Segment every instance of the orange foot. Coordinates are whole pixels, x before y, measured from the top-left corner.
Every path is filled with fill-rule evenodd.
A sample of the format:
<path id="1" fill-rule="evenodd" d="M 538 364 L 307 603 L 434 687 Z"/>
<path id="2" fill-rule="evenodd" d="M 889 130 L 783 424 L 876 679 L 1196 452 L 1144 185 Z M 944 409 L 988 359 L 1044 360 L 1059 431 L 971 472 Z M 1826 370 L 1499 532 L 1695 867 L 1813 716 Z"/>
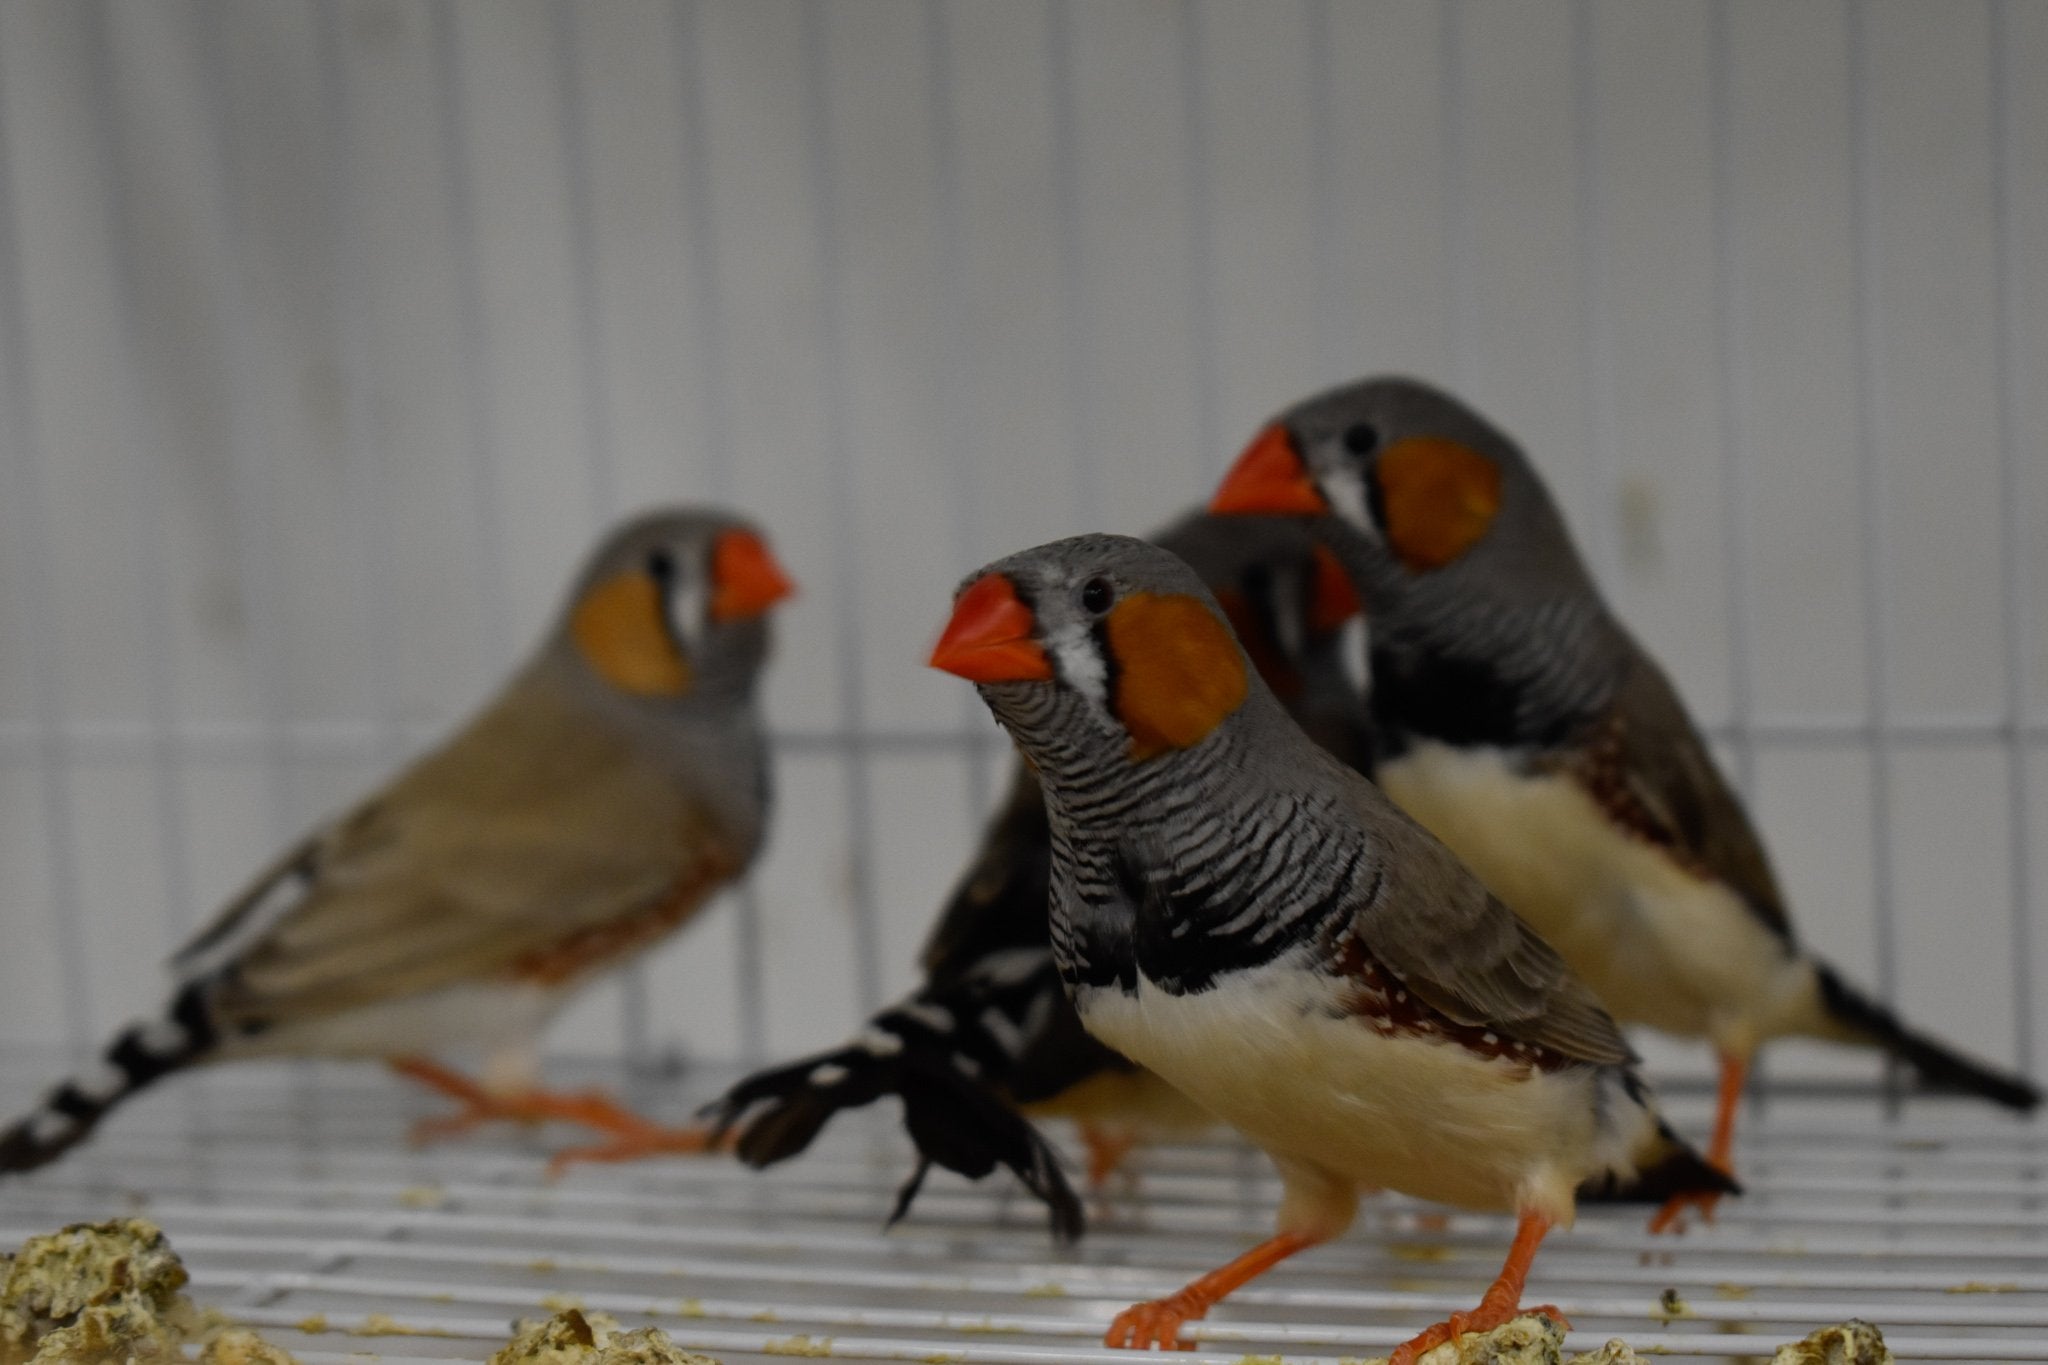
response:
<path id="1" fill-rule="evenodd" d="M 556 1093 L 539 1090 L 497 1095 L 456 1072 L 422 1057 L 393 1058 L 394 1071 L 455 1099 L 460 1107 L 453 1113 L 419 1121 L 410 1132 L 414 1144 L 424 1144 L 457 1136 L 490 1121 L 511 1121 L 531 1124 L 555 1121 L 575 1123 L 613 1136 L 610 1142 L 564 1151 L 550 1163 L 551 1176 L 575 1160 L 627 1160 L 660 1152 L 703 1152 L 713 1148 L 708 1127 L 666 1130 L 629 1111 L 599 1091 Z"/>
<path id="2" fill-rule="evenodd" d="M 1201 1319 L 1206 1314 L 1207 1305 L 1183 1291 L 1167 1298 L 1136 1304 L 1118 1314 L 1105 1335 L 1104 1344 L 1113 1348 L 1190 1351 L 1194 1349 L 1193 1343 L 1182 1343 L 1178 1335 L 1180 1327 L 1187 1322 Z"/>
<path id="3" fill-rule="evenodd" d="M 1688 1211 L 1696 1211 L 1702 1224 L 1713 1225 L 1717 1204 L 1723 1196 L 1720 1192 L 1702 1191 L 1673 1195 L 1664 1203 L 1648 1224 L 1648 1230 L 1652 1235 L 1668 1233 L 1683 1234 L 1690 1225 L 1687 1217 Z"/>
<path id="4" fill-rule="evenodd" d="M 1558 1309 L 1551 1304 L 1524 1309 L 1509 1301 L 1496 1301 L 1491 1293 L 1472 1314 L 1454 1313 L 1444 1322 L 1432 1326 L 1396 1348 L 1389 1358 L 1388 1365 L 1412 1365 L 1426 1353 L 1469 1333 L 1491 1331 L 1526 1313 L 1541 1315 L 1569 1329 L 1569 1324 Z"/>
<path id="5" fill-rule="evenodd" d="M 1079 1124 L 1079 1134 L 1089 1154 L 1088 1179 L 1091 1190 L 1099 1194 L 1108 1181 L 1120 1168 L 1137 1143 L 1136 1132 L 1127 1128 L 1107 1128 L 1088 1122 Z"/>
<path id="6" fill-rule="evenodd" d="M 564 1149 L 550 1159 L 547 1174 L 549 1179 L 559 1178 L 570 1166 L 580 1162 L 621 1163 L 667 1154 L 697 1155 L 731 1151 L 738 1138 L 733 1133 L 719 1134 L 711 1125 L 694 1125 L 682 1128 L 663 1128 L 640 1121 L 637 1128 L 618 1131 L 611 1141 Z"/>

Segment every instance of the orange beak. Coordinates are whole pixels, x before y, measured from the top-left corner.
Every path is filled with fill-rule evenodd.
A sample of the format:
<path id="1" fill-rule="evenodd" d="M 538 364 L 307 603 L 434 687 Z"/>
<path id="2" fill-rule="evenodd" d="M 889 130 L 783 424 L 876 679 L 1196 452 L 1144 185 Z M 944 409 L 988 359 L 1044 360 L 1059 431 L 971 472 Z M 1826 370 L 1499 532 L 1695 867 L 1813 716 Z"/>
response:
<path id="1" fill-rule="evenodd" d="M 1208 510 L 1215 514 L 1263 514 L 1323 516 L 1329 512 L 1328 503 L 1315 484 L 1285 428 L 1276 422 L 1260 432 L 1237 460 L 1213 496 Z"/>
<path id="2" fill-rule="evenodd" d="M 794 594 L 795 588 L 762 539 L 753 532 L 735 529 L 722 532 L 714 543 L 712 561 L 713 596 L 709 613 L 714 621 L 725 622 L 761 615 L 779 601 Z"/>
<path id="3" fill-rule="evenodd" d="M 953 614 L 929 660 L 929 665 L 977 683 L 1048 681 L 1055 676 L 1042 647 L 1031 636 L 1036 621 L 1030 609 L 1017 597 L 1013 584 L 1002 574 L 988 574 L 975 582 L 956 598 Z"/>
<path id="4" fill-rule="evenodd" d="M 1333 632 L 1364 609 L 1351 581 L 1331 550 L 1319 543 L 1313 550 L 1314 574 L 1308 620 L 1311 629 L 1321 634 Z"/>

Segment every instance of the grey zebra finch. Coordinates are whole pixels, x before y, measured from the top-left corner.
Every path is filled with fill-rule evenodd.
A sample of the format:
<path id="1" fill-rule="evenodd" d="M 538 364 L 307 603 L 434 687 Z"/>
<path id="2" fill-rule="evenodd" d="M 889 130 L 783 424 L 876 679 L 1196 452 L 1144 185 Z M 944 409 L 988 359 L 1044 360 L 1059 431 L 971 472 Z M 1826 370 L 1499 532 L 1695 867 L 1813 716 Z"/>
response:
<path id="1" fill-rule="evenodd" d="M 1876 1048 L 1910 1065 L 1930 1084 L 2031 1111 L 2041 1094 L 2032 1082 L 1967 1056 L 1905 1023 L 1800 944 L 1761 840 L 1664 672 L 1606 607 L 1537 471 L 1512 439 L 1457 399 L 1412 380 L 1379 377 L 1331 390 L 1289 408 L 1254 438 L 1211 501 L 1217 513 L 1294 514 L 1317 527 L 1371 605 L 1374 732 L 1383 749 L 1377 779 L 1390 796 L 1449 846 L 1556 949 L 1620 1020 L 1711 1042 L 1720 1057 L 1721 1085 L 1710 1159 L 1731 1172 L 1734 1118 L 1751 1056 L 1768 1039 L 1797 1035 Z M 1689 1205 L 1711 1218 L 1712 1196 L 1677 1200 L 1653 1218 L 1652 1229 L 1680 1226 Z"/>
<path id="2" fill-rule="evenodd" d="M 1059 1116 L 1077 1121 L 1091 1156 L 1090 1182 L 1099 1187 L 1132 1145 L 1207 1127 L 1214 1118 L 1153 1075 L 1091 1038 L 1074 1013 L 1052 960 L 1047 920 L 1051 838 L 1037 779 L 1022 763 L 919 957 L 924 980 L 910 996 L 875 1015 L 847 1045 L 749 1075 L 707 1109 L 719 1126 L 732 1128 L 739 1156 L 761 1168 L 803 1152 L 836 1113 L 895 1095 L 920 1158 L 890 1220 L 902 1217 L 932 1164 L 975 1178 L 1006 1166 L 1048 1207 L 1056 1236 L 1078 1236 L 1083 1215 L 1054 1154 L 1029 1120 Z M 1303 523 L 1291 518 L 1212 517 L 1195 512 L 1161 531 L 1153 540 L 1188 562 L 1217 596 L 1260 673 L 1311 735 L 1350 766 L 1368 770 L 1370 758 L 1363 687 L 1364 629 L 1348 579 Z"/>
<path id="3" fill-rule="evenodd" d="M 1040 774 L 1052 834 L 1051 943 L 1061 976 L 1086 1029 L 1243 1132 L 1273 1157 L 1285 1187 L 1274 1237 L 1174 1294 L 1120 1313 L 1105 1336 L 1110 1346 L 1177 1348 L 1181 1326 L 1272 1265 L 1347 1228 L 1362 1190 L 1384 1186 L 1468 1209 L 1514 1211 L 1519 1225 L 1503 1270 L 1475 1311 L 1432 1326 L 1394 1352 L 1400 1365 L 1462 1332 L 1490 1329 L 1517 1314 L 1529 1264 L 1549 1228 L 1571 1223 L 1581 1183 L 1633 1189 L 1642 1197 L 1734 1188 L 1662 1123 L 1615 1023 L 1560 959 L 1446 850 L 1358 774 L 1327 755 L 1294 725 L 1252 668 L 1199 577 L 1168 553 L 1129 538 L 1084 535 L 1000 559 L 964 583 L 931 664 L 970 680 Z"/>
<path id="4" fill-rule="evenodd" d="M 455 1097 L 462 1110 L 422 1125 L 417 1136 L 451 1133 L 488 1119 L 565 1120 L 597 1129 L 608 1141 L 567 1155 L 611 1158 L 705 1147 L 707 1129 L 664 1130 L 597 1094 L 554 1094 L 538 1088 L 537 1035 L 579 988 L 674 932 L 755 858 L 768 816 L 767 764 L 754 690 L 769 644 L 766 613 L 792 589 L 755 528 L 722 512 L 687 510 L 649 514 L 617 528 L 588 560 L 556 624 L 533 658 L 460 730 L 354 807 L 289 848 L 173 960 L 172 1002 L 157 1019 L 120 1032 L 95 1068 L 56 1087 L 40 1107 L 0 1134 L 0 1172 L 35 1169 L 84 1139 L 112 1108 L 151 1083 L 190 1066 L 259 1056 L 385 1057 L 403 1074 Z M 425 1056 L 448 1048 L 479 1049 L 488 1059 L 478 1082 Z"/>

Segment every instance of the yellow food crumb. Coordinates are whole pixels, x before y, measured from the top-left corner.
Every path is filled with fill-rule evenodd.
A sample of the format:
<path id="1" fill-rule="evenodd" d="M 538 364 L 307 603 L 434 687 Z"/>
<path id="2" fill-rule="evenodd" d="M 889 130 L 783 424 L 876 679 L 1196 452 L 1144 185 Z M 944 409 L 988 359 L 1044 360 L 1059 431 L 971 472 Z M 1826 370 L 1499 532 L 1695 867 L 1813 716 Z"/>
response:
<path id="1" fill-rule="evenodd" d="M 2019 1292 L 2020 1287 L 2016 1283 L 1972 1281 L 1946 1288 L 1944 1292 L 1951 1294 L 1995 1294 Z"/>
<path id="2" fill-rule="evenodd" d="M 750 1321 L 767 1324 L 772 1324 L 779 1321 L 778 1315 L 771 1309 L 765 1309 L 750 1316 Z"/>
<path id="3" fill-rule="evenodd" d="M 199 1365 L 297 1365 L 295 1359 L 287 1352 L 267 1342 L 253 1332 L 243 1329 L 234 1329 L 221 1333 L 209 1342 L 199 1358 Z"/>
<path id="4" fill-rule="evenodd" d="M 764 1354 L 783 1356 L 820 1358 L 829 1357 L 831 1353 L 831 1338 L 821 1338 L 815 1341 L 807 1335 L 798 1335 L 784 1339 L 767 1341 L 761 1349 Z"/>
<path id="5" fill-rule="evenodd" d="M 1438 1244 L 1393 1244 L 1388 1248 L 1396 1258 L 1406 1261 L 1424 1263 L 1438 1263 L 1452 1260 L 1456 1254 L 1450 1247 Z"/>
<path id="6" fill-rule="evenodd" d="M 1730 1282 L 1722 1282 L 1715 1285 L 1715 1291 L 1718 1298 L 1726 1300 L 1741 1300 L 1749 1298 L 1753 1292 L 1752 1287 Z"/>
<path id="7" fill-rule="evenodd" d="M 608 1314 L 569 1309 L 543 1320 L 518 1324 L 518 1336 L 490 1358 L 489 1365 L 719 1365 L 713 1358 L 679 1349 L 658 1328 L 648 1327 L 625 1333 Z"/>
<path id="8" fill-rule="evenodd" d="M 447 1202 L 447 1195 L 439 1186 L 414 1186 L 401 1190 L 397 1196 L 398 1202 L 402 1207 L 421 1209 L 439 1208 Z"/>
<path id="9" fill-rule="evenodd" d="M 1666 1288 L 1660 1296 L 1653 1315 L 1664 1321 L 1670 1321 L 1694 1317 L 1695 1313 L 1681 1297 L 1675 1288 Z"/>
<path id="10" fill-rule="evenodd" d="M 707 1316 L 706 1311 L 700 1299 L 694 1298 L 688 1298 L 681 1301 L 677 1310 L 680 1317 L 695 1319 Z"/>
<path id="11" fill-rule="evenodd" d="M 17 1253 L 0 1256 L 0 1359 L 48 1362 L 52 1365 L 106 1359 L 136 1362 L 177 1359 L 180 1344 L 200 1327 L 200 1318 L 181 1291 L 188 1275 L 159 1228 L 143 1219 L 121 1218 L 94 1224 L 73 1224 L 51 1234 L 28 1238 Z"/>
<path id="12" fill-rule="evenodd" d="M 550 1258 L 540 1258 L 529 1262 L 526 1267 L 531 1272 L 541 1274 L 549 1274 L 558 1271 L 558 1263 Z"/>
<path id="13" fill-rule="evenodd" d="M 413 1326 L 401 1323 L 386 1314 L 376 1313 L 365 1317 L 360 1324 L 347 1330 L 350 1335 L 366 1337 L 391 1336 L 424 1337 L 452 1337 L 457 1334 L 442 1329 Z"/>
<path id="14" fill-rule="evenodd" d="M 315 1314 L 303 1319 L 297 1324 L 297 1330 L 304 1334 L 313 1335 L 326 1334 L 329 1330 L 328 1320 L 324 1315 Z"/>
<path id="15" fill-rule="evenodd" d="M 1068 1292 L 1065 1286 L 1055 1282 L 1047 1282 L 1028 1288 L 1024 1291 L 1024 1296 L 1028 1298 L 1063 1298 L 1067 1296 Z"/>

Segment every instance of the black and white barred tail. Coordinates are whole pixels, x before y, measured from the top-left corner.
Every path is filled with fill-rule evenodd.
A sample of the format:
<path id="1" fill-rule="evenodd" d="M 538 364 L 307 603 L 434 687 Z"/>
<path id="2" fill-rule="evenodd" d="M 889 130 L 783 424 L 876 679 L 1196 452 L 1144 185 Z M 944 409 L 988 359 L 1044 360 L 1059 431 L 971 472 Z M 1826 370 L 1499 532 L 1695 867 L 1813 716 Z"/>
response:
<path id="1" fill-rule="evenodd" d="M 1640 1155 L 1634 1174 L 1624 1178 L 1609 1173 L 1581 1184 L 1576 1197 L 1585 1203 L 1662 1204 L 1676 1196 L 1688 1194 L 1741 1194 L 1741 1185 L 1731 1176 L 1706 1160 L 1660 1118 L 1656 1122 L 1656 1140 L 1650 1152 Z"/>
<path id="2" fill-rule="evenodd" d="M 833 1115 L 894 1094 L 902 1100 L 904 1125 L 919 1153 L 918 1166 L 900 1191 L 889 1221 L 892 1225 L 906 1214 L 931 1166 L 937 1165 L 977 1180 L 1001 1165 L 1010 1169 L 1047 1208 L 1055 1238 L 1077 1240 L 1084 1227 L 1084 1213 L 1051 1145 L 983 1076 L 981 1058 L 1006 1051 L 1007 1040 L 973 1036 L 986 1008 L 971 1012 L 923 993 L 877 1015 L 850 1045 L 747 1077 L 704 1111 L 721 1132 L 739 1124 L 736 1152 L 750 1167 L 765 1168 L 803 1152 Z"/>
<path id="3" fill-rule="evenodd" d="M 202 996 L 203 983 L 194 983 L 181 990 L 161 1017 L 129 1026 L 113 1039 L 94 1068 L 57 1085 L 38 1108 L 0 1133 L 0 1173 L 29 1171 L 49 1163 L 86 1138 L 111 1109 L 163 1077 L 203 1059 L 218 1037 Z"/>
<path id="4" fill-rule="evenodd" d="M 1854 988 L 1829 966 L 1815 964 L 1821 1007 L 1832 1024 L 1848 1037 L 1879 1048 L 1910 1065 L 1930 1088 L 1978 1096 L 2018 1112 L 2031 1112 L 2041 1101 L 2041 1090 L 2026 1078 L 1984 1064 L 1908 1026 L 1887 1008 Z"/>

